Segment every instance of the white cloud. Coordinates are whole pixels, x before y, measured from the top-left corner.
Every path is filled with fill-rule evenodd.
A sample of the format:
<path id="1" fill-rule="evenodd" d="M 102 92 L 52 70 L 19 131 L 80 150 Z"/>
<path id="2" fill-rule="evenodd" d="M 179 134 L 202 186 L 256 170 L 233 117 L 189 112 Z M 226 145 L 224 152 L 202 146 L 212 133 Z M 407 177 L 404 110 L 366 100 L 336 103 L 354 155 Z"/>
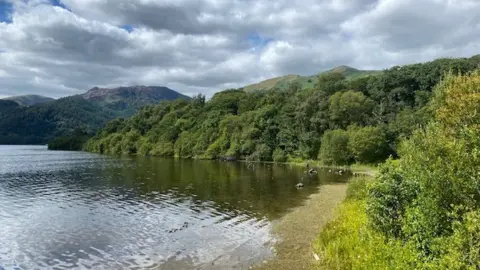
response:
<path id="1" fill-rule="evenodd" d="M 210 95 L 219 90 L 241 86 L 274 76 L 289 74 L 312 74 L 342 64 L 352 65 L 358 68 L 376 69 L 448 56 L 469 56 L 480 52 L 480 2 L 476 0 L 333 0 L 265 1 L 243 0 L 230 1 L 216 0 L 65 0 L 59 1 L 69 10 L 52 6 L 48 0 L 9 0 L 13 5 L 12 23 L 0 23 L 0 96 L 31 93 L 56 97 L 79 93 L 94 86 L 112 86 L 132 84 L 164 85 L 188 94 L 201 92 Z"/>

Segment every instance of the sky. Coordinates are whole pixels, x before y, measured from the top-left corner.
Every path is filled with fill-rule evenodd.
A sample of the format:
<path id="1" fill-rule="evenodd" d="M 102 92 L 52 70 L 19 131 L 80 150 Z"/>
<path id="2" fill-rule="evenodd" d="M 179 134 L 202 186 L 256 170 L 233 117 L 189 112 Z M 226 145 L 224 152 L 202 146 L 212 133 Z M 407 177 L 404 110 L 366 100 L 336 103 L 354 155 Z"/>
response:
<path id="1" fill-rule="evenodd" d="M 166 86 L 187 95 L 202 93 L 209 97 L 219 90 L 239 87 L 273 77 L 289 74 L 311 75 L 339 65 L 347 65 L 361 69 L 382 69 L 397 65 L 428 61 L 442 57 L 469 57 L 480 53 L 480 0 L 266 0 L 0 0 L 0 97 L 27 94 L 38 94 L 56 98 L 81 93 L 95 86 L 108 87 L 135 85 L 151 85 Z"/>

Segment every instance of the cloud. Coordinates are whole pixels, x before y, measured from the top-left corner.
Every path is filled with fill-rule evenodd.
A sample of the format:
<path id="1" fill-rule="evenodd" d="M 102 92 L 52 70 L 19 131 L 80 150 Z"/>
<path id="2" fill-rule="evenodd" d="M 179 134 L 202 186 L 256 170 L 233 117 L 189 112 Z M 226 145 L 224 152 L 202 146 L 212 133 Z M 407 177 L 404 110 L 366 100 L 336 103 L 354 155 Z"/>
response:
<path id="1" fill-rule="evenodd" d="M 469 56 L 480 52 L 480 2 L 476 0 L 335 0 L 264 1 L 242 0 L 231 1 L 209 0 L 3 0 L 7 9 L 0 8 L 3 20 L 0 24 L 0 96 L 33 93 L 56 97 L 80 93 L 94 86 L 102 87 L 139 84 L 164 85 L 187 94 L 203 93 L 210 97 L 214 92 L 227 88 L 238 87 L 272 77 L 287 74 L 312 74 L 339 65 L 351 65 L 358 68 L 379 69 L 397 65 L 430 60 L 440 57 Z"/>

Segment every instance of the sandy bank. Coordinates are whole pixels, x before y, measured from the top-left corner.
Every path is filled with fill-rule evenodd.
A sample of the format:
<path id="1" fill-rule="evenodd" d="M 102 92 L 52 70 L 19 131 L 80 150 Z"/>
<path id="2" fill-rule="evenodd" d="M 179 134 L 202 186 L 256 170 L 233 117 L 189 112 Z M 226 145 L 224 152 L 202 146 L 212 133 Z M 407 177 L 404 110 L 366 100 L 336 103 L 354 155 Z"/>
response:
<path id="1" fill-rule="evenodd" d="M 310 196 L 304 205 L 296 208 L 278 221 L 274 226 L 274 233 L 281 239 L 275 246 L 277 255 L 269 261 L 253 268 L 256 269 L 309 269 L 311 263 L 314 261 L 312 243 L 321 230 L 334 215 L 336 207 L 344 200 L 346 193 L 346 184 L 331 184 L 319 186 L 319 192 Z"/>

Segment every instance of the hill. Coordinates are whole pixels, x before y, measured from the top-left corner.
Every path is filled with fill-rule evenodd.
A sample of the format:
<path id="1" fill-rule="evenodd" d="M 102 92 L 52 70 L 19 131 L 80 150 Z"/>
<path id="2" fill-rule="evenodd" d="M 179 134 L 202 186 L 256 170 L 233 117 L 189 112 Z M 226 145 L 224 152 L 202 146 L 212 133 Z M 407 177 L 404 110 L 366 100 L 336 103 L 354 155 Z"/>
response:
<path id="1" fill-rule="evenodd" d="M 298 83 L 302 89 L 315 88 L 317 81 L 319 76 L 325 74 L 338 73 L 344 76 L 348 80 L 371 75 L 376 75 L 382 72 L 381 71 L 373 70 L 360 70 L 347 66 L 339 66 L 323 72 L 322 72 L 309 76 L 291 75 L 293 74 L 273 78 L 257 83 L 245 86 L 243 89 L 248 92 L 258 90 L 268 90 L 276 88 L 281 89 L 286 89 L 290 84 L 294 83 Z"/>
<path id="2" fill-rule="evenodd" d="M 186 99 L 191 98 L 166 87 L 154 86 L 132 86 L 130 87 L 104 88 L 95 87 L 81 95 L 83 98 L 94 103 L 108 108 L 127 116 L 132 115 L 135 111 L 144 106 L 157 103 L 163 100 Z"/>
<path id="3" fill-rule="evenodd" d="M 49 102 L 37 104 L 30 106 L 22 106 L 11 100 L 0 100 L 0 144 L 44 144 L 58 136 L 68 136 L 76 129 L 86 133 L 92 135 L 108 121 L 118 117 L 128 117 L 135 113 L 142 106 L 158 103 L 163 100 L 182 99 L 190 98 L 165 87 L 153 87 L 135 86 L 133 87 L 123 87 L 108 89 L 94 88 L 83 94 L 62 98 Z"/>
<path id="4" fill-rule="evenodd" d="M 56 100 L 52 98 L 39 95 L 19 95 L 21 96 L 16 96 L 4 98 L 3 100 L 10 100 L 15 102 L 22 106 L 29 106 L 33 105 L 52 101 Z"/>

